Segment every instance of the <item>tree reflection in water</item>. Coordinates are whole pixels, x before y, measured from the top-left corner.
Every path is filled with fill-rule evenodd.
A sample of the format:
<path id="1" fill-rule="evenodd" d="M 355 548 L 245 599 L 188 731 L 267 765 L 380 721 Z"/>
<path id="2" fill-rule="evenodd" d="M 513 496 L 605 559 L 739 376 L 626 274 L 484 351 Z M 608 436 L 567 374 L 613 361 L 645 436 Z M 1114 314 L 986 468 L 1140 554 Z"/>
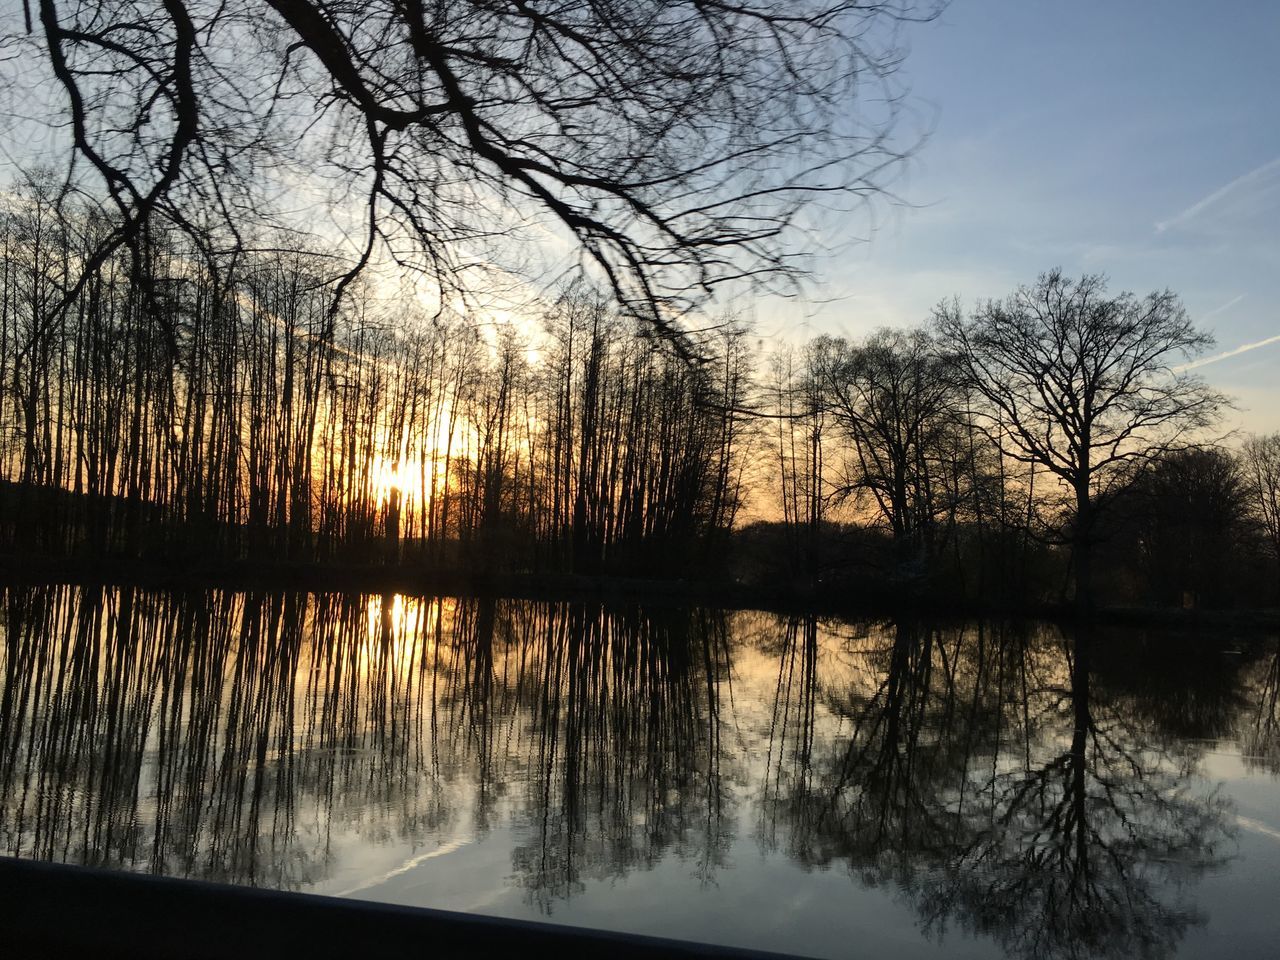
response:
<path id="1" fill-rule="evenodd" d="M 157 593 L 128 589 L 11 586 L 4 593 L 0 706 L 0 839 L 4 853 L 291 889 L 333 885 L 350 842 L 429 849 L 446 837 L 511 831 L 513 877 L 529 903 L 547 913 L 594 881 L 616 879 L 676 857 L 703 883 L 725 870 L 742 813 L 749 813 L 758 844 L 812 870 L 843 864 L 860 883 L 886 886 L 913 907 L 925 932 L 941 938 L 950 927 L 990 937 L 1012 956 L 1164 956 L 1197 921 L 1190 881 L 1224 857 L 1229 838 L 1227 805 L 1192 776 L 1207 738 L 1235 737 L 1250 764 L 1280 770 L 1280 648 L 1274 643 L 1230 657 L 1189 640 L 1173 651 L 1168 637 L 1127 644 L 1136 661 L 1111 639 L 1010 625 L 847 624 L 753 614 L 504 601 L 293 594 Z"/>
<path id="2" fill-rule="evenodd" d="M 356 600 L 295 595 L 171 595 L 58 587 L 9 590 L 6 597 L 5 682 L 0 705 L 0 791 L 4 803 L 3 849 L 12 854 L 283 888 L 312 886 L 326 875 L 326 843 L 331 820 L 358 820 L 363 809 L 399 803 L 399 829 L 414 830 L 448 816 L 437 790 L 405 790 L 407 780 L 421 780 L 413 760 L 412 707 L 422 699 L 417 673 L 394 661 L 412 659 L 420 651 L 388 645 L 385 633 L 363 629 L 365 610 Z"/>
<path id="3" fill-rule="evenodd" d="M 1250 695 L 1240 723 L 1240 739 L 1246 765 L 1280 778 L 1280 639 L 1273 639 L 1267 650 L 1253 667 L 1249 681 Z"/>
<path id="4" fill-rule="evenodd" d="M 708 612 L 606 612 L 598 606 L 304 595 L 154 594 L 138 590 L 10 588 L 5 596 L 4 685 L 0 701 L 0 836 L 5 853 L 288 889 L 313 887 L 329 877 L 335 831 L 354 831 L 365 843 L 422 842 L 469 816 L 465 829 L 482 837 L 500 816 L 516 823 L 526 839 L 513 852 L 519 880 L 543 909 L 594 879 L 653 864 L 672 848 L 711 877 L 731 834 L 722 774 L 718 696 L 728 666 L 725 618 Z"/>
<path id="5" fill-rule="evenodd" d="M 649 619 L 635 612 L 609 617 L 597 608 L 572 607 L 559 611 L 545 624 L 541 664 L 534 673 L 536 703 L 532 718 L 534 742 L 529 753 L 528 800 L 516 817 L 528 825 L 527 840 L 514 850 L 514 865 L 532 897 L 549 913 L 554 901 L 579 891 L 585 878 L 619 877 L 634 869 L 651 867 L 669 851 L 693 862 L 699 875 L 709 879 L 722 862 L 731 832 L 722 767 L 728 763 L 720 747 L 719 679 L 727 673 L 725 623 L 720 615 L 675 613 Z"/>
<path id="6" fill-rule="evenodd" d="M 1021 957 L 1165 956 L 1199 918 L 1189 898 L 1187 882 L 1223 859 L 1229 837 L 1224 800 L 1190 785 L 1196 756 L 1151 720 L 1167 712 L 1167 705 L 1144 698 L 1161 663 L 1151 659 L 1126 678 L 1113 664 L 1107 696 L 1099 696 L 1092 679 L 1092 649 L 1102 643 L 1080 630 L 1069 641 L 1008 627 L 944 630 L 901 622 L 853 643 L 862 665 L 840 683 L 809 692 L 797 691 L 785 666 L 779 701 L 820 697 L 841 727 L 824 754 L 814 757 L 812 776 L 776 782 L 767 814 L 788 823 L 791 855 L 810 865 L 843 861 L 864 883 L 894 885 L 918 913 L 925 932 L 941 937 L 950 925 L 995 939 L 1009 955 Z M 1238 683 L 1208 681 L 1200 690 L 1237 698 Z M 1222 704 L 1203 704 L 1213 718 L 1229 713 Z"/>

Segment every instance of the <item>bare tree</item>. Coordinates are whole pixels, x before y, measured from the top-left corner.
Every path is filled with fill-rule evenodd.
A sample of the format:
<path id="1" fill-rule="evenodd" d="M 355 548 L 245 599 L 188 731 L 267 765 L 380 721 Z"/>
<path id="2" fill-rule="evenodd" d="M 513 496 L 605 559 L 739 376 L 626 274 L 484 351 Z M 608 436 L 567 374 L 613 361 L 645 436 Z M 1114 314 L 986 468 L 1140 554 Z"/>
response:
<path id="1" fill-rule="evenodd" d="M 874 195 L 903 153 L 893 139 L 902 93 L 891 79 L 901 58 L 898 25 L 934 13 L 931 0 L 852 4 L 830 0 L 677 0 L 572 0 L 560 3 L 396 0 L 229 0 L 41 0 L 26 7 L 25 32 L 0 37 L 36 58 L 24 76 L 35 86 L 52 76 L 64 97 L 75 154 L 97 173 L 119 212 L 118 224 L 91 266 L 138 240 L 157 213 L 201 236 L 215 228 L 236 243 L 248 221 L 270 211 L 270 197 L 300 172 L 308 185 L 356 207 L 356 251 L 347 282 L 380 254 L 424 268 L 440 285 L 441 303 L 471 288 L 466 276 L 495 255 L 495 243 L 532 218 L 566 238 L 604 275 L 621 302 L 666 335 L 677 334 L 677 317 L 726 281 L 796 276 L 797 265 L 785 240 L 808 200 Z"/>
<path id="2" fill-rule="evenodd" d="M 984 432 L 1006 456 L 1047 469 L 1065 488 L 1078 604 L 1085 609 L 1091 604 L 1091 556 L 1098 515 L 1157 456 L 1186 442 L 1189 434 L 1212 423 L 1226 401 L 1185 368 L 1185 361 L 1208 349 L 1214 340 L 1196 329 L 1176 296 L 1167 290 L 1140 298 L 1128 293 L 1108 297 L 1105 278 L 1092 274 L 1073 281 L 1055 269 L 1001 301 L 987 301 L 966 319 L 955 305 L 942 304 L 936 311 L 937 332 L 953 348 L 964 379 L 984 404 L 977 412 Z"/>
<path id="3" fill-rule="evenodd" d="M 839 339 L 825 339 L 820 345 L 824 391 L 833 416 L 850 441 L 854 463 L 848 473 L 846 490 L 870 492 L 882 517 L 889 524 L 902 561 L 909 549 L 931 554 L 935 519 L 945 505 L 946 491 L 937 462 L 946 437 L 956 427 L 957 377 L 926 331 L 899 331 L 883 329 L 854 345 Z"/>
<path id="4" fill-rule="evenodd" d="M 1243 469 L 1252 511 L 1262 527 L 1274 559 L 1280 564 L 1280 432 L 1268 435 L 1252 436 L 1245 441 L 1242 451 Z"/>
<path id="5" fill-rule="evenodd" d="M 778 502 L 792 560 L 807 576 L 816 577 L 822 564 L 822 532 L 829 518 L 830 496 L 827 457 L 827 411 L 822 395 L 820 342 L 814 340 L 798 350 L 789 346 L 776 350 L 770 359 L 767 390 L 776 431 L 773 436 L 776 452 L 777 478 L 780 482 Z"/>

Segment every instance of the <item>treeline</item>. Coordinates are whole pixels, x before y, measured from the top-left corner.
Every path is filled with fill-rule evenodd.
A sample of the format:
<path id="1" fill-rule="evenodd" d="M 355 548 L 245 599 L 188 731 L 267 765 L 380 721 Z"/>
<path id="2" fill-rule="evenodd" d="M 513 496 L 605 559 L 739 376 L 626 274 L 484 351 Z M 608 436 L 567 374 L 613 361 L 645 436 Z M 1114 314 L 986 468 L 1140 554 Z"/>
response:
<path id="1" fill-rule="evenodd" d="M 958 367 L 953 345 L 933 329 L 881 330 L 857 341 L 826 337 L 773 354 L 766 369 L 763 398 L 772 415 L 773 479 L 781 520 L 754 524 L 740 534 L 744 578 L 782 578 L 817 595 L 927 595 L 939 601 L 984 600 L 1014 605 L 1064 602 L 1079 591 L 1073 563 L 1080 517 L 1070 491 L 1054 471 L 1009 447 Z M 1175 433 L 1161 438 L 1120 471 L 1094 479 L 1097 491 L 1086 547 L 1092 554 L 1092 599 L 1100 603 L 1198 607 L 1273 605 L 1280 599 L 1280 434 L 1248 437 L 1234 445 L 1198 442 Z M 1062 436 L 1056 423 L 1038 424 L 1054 440 Z"/>
<path id="2" fill-rule="evenodd" d="M 324 250 L 220 253 L 192 241 L 190 231 L 150 229 L 141 242 L 85 272 L 112 223 L 93 207 L 63 200 L 51 181 L 32 178 L 8 195 L 0 226 L 0 477 L 3 481 L 3 540 L 7 546 L 59 555 L 256 558 L 308 561 L 436 561 L 523 568 L 634 572 L 696 561 L 717 532 L 728 530 L 741 501 L 740 408 L 746 373 L 741 331 L 724 331 L 716 364 L 690 365 L 611 310 L 599 294 L 571 287 L 524 326 L 488 325 L 398 303 L 387 309 L 367 287 L 342 287 Z"/>
<path id="3" fill-rule="evenodd" d="M 89 202 L 67 200 L 52 181 L 33 176 L 6 194 L 0 229 L 0 547 L 11 552 L 110 559 L 394 563 L 461 569 L 720 578 L 781 593 L 848 598 L 894 595 L 1015 604 L 1061 601 L 1190 605 L 1275 604 L 1280 586 L 1280 435 L 1228 447 L 1204 444 L 1224 402 L 1183 366 L 1210 345 L 1171 293 L 1108 295 L 1102 278 L 1067 279 L 1057 272 L 968 313 L 944 303 L 925 326 L 760 350 L 733 320 L 678 346 L 622 315 L 586 283 L 571 284 L 504 325 L 346 281 L 333 252 L 280 238 L 218 250 L 188 224 L 164 233 L 156 223 L 105 260 L 94 255 L 113 223 Z"/>

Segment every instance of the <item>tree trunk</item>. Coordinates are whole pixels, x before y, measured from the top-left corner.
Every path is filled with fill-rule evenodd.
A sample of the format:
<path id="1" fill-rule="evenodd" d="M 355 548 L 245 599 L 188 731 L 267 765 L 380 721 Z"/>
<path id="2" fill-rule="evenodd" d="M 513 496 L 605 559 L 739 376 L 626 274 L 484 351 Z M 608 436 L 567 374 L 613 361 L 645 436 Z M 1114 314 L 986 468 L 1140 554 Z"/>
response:
<path id="1" fill-rule="evenodd" d="M 1089 615 L 1093 607 L 1094 595 L 1092 569 L 1092 516 L 1087 483 L 1076 488 L 1077 508 L 1073 533 L 1073 558 L 1075 581 L 1075 605 L 1077 613 L 1082 616 Z"/>

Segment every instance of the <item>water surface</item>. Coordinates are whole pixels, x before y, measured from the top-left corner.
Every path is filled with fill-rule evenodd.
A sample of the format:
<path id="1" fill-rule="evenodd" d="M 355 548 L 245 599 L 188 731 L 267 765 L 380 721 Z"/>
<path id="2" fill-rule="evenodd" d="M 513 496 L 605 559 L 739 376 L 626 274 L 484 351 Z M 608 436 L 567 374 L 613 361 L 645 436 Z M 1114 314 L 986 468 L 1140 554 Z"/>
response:
<path id="1" fill-rule="evenodd" d="M 1280 640 L 1109 630 L 1070 636 L 1050 624 L 857 622 L 699 609 L 326 594 L 162 593 L 116 588 L 7 587 L 0 617 L 0 844 L 9 855 L 671 936 L 821 956 L 974 957 L 1274 956 L 1280 921 Z"/>

